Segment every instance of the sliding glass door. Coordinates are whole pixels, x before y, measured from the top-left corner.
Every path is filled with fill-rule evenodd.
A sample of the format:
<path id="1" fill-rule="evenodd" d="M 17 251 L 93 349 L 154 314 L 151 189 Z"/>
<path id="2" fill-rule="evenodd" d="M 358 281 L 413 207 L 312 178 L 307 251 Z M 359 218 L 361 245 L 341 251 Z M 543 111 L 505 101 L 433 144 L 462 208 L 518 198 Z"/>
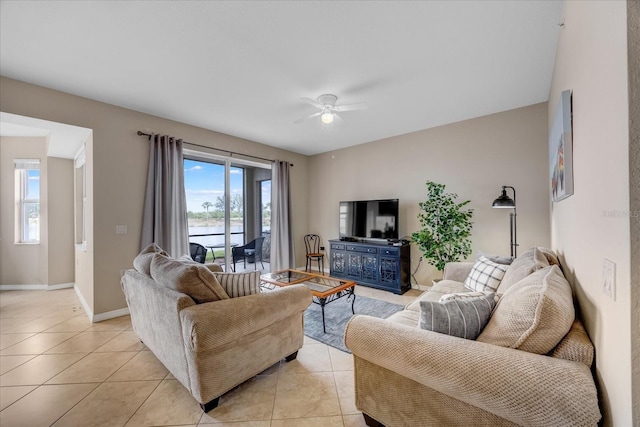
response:
<path id="1" fill-rule="evenodd" d="M 206 261 L 226 265 L 233 265 L 230 248 L 242 246 L 269 229 L 269 206 L 266 207 L 268 218 L 264 218 L 265 208 L 262 199 L 266 197 L 265 178 L 270 178 L 270 170 L 263 167 L 229 158 L 206 155 L 189 151 L 185 153 L 184 168 L 185 188 L 190 242 L 202 244 L 207 250 Z M 263 263 L 256 266 L 250 265 L 251 269 L 262 268 Z M 269 197 L 270 202 L 270 185 L 268 185 Z M 233 270 L 225 267 L 226 272 Z M 244 267 L 242 260 L 239 267 Z"/>
<path id="2" fill-rule="evenodd" d="M 226 161 L 218 162 L 184 158 L 185 188 L 190 242 L 199 243 L 207 248 L 207 262 L 211 262 L 217 259 L 224 259 L 228 247 L 235 245 L 243 245 L 244 238 L 244 168 L 227 165 Z"/>

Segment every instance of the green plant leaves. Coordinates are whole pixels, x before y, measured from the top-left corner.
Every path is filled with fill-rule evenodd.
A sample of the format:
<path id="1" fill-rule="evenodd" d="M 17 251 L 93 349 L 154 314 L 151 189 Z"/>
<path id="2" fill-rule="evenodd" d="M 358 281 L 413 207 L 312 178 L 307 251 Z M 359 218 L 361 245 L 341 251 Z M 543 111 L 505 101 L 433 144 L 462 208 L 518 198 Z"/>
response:
<path id="1" fill-rule="evenodd" d="M 440 271 L 444 269 L 446 263 L 458 261 L 467 257 L 471 252 L 471 242 L 470 238 L 472 227 L 473 209 L 462 209 L 471 201 L 456 202 L 458 194 L 445 192 L 445 185 L 427 180 L 427 197 L 426 201 L 418 203 L 421 211 L 417 216 L 423 230 L 412 233 L 411 238 L 423 253 L 423 257 Z"/>

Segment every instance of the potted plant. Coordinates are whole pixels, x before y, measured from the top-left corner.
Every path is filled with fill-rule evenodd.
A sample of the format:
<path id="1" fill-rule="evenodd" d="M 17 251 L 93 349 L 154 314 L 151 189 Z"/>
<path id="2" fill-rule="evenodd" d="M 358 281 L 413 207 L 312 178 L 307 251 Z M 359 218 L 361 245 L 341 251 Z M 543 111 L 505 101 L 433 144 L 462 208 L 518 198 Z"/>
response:
<path id="1" fill-rule="evenodd" d="M 421 212 L 417 214 L 422 230 L 412 233 L 411 237 L 422 252 L 424 258 L 439 271 L 443 270 L 447 262 L 454 262 L 465 258 L 472 253 L 470 237 L 472 226 L 473 209 L 463 208 L 471 201 L 456 202 L 458 194 L 445 192 L 445 185 L 427 180 L 427 199 L 419 204 Z"/>

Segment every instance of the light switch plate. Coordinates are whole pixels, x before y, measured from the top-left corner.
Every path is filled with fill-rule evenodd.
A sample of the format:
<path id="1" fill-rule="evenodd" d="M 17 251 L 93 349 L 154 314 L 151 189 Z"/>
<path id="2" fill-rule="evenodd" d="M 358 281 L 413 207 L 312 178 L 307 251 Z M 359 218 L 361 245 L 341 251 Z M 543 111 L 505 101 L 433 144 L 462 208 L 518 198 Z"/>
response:
<path id="1" fill-rule="evenodd" d="M 116 234 L 121 235 L 125 235 L 128 233 L 128 229 L 127 225 L 116 225 Z"/>
<path id="2" fill-rule="evenodd" d="M 602 280 L 603 292 L 613 300 L 615 301 L 615 263 L 610 260 L 605 258 L 603 264 Z"/>

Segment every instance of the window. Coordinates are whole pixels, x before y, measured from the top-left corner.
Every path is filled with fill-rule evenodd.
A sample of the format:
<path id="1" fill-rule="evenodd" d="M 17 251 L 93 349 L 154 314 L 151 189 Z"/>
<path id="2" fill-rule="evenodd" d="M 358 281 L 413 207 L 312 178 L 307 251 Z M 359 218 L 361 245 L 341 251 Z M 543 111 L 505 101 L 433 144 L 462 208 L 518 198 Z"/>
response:
<path id="1" fill-rule="evenodd" d="M 262 234 L 265 232 L 270 232 L 271 220 L 271 180 L 264 180 L 260 182 L 260 230 Z"/>
<path id="2" fill-rule="evenodd" d="M 16 212 L 15 216 L 16 220 L 16 243 L 31 243 L 36 244 L 40 242 L 40 159 L 14 159 L 15 167 L 15 178 Z"/>

